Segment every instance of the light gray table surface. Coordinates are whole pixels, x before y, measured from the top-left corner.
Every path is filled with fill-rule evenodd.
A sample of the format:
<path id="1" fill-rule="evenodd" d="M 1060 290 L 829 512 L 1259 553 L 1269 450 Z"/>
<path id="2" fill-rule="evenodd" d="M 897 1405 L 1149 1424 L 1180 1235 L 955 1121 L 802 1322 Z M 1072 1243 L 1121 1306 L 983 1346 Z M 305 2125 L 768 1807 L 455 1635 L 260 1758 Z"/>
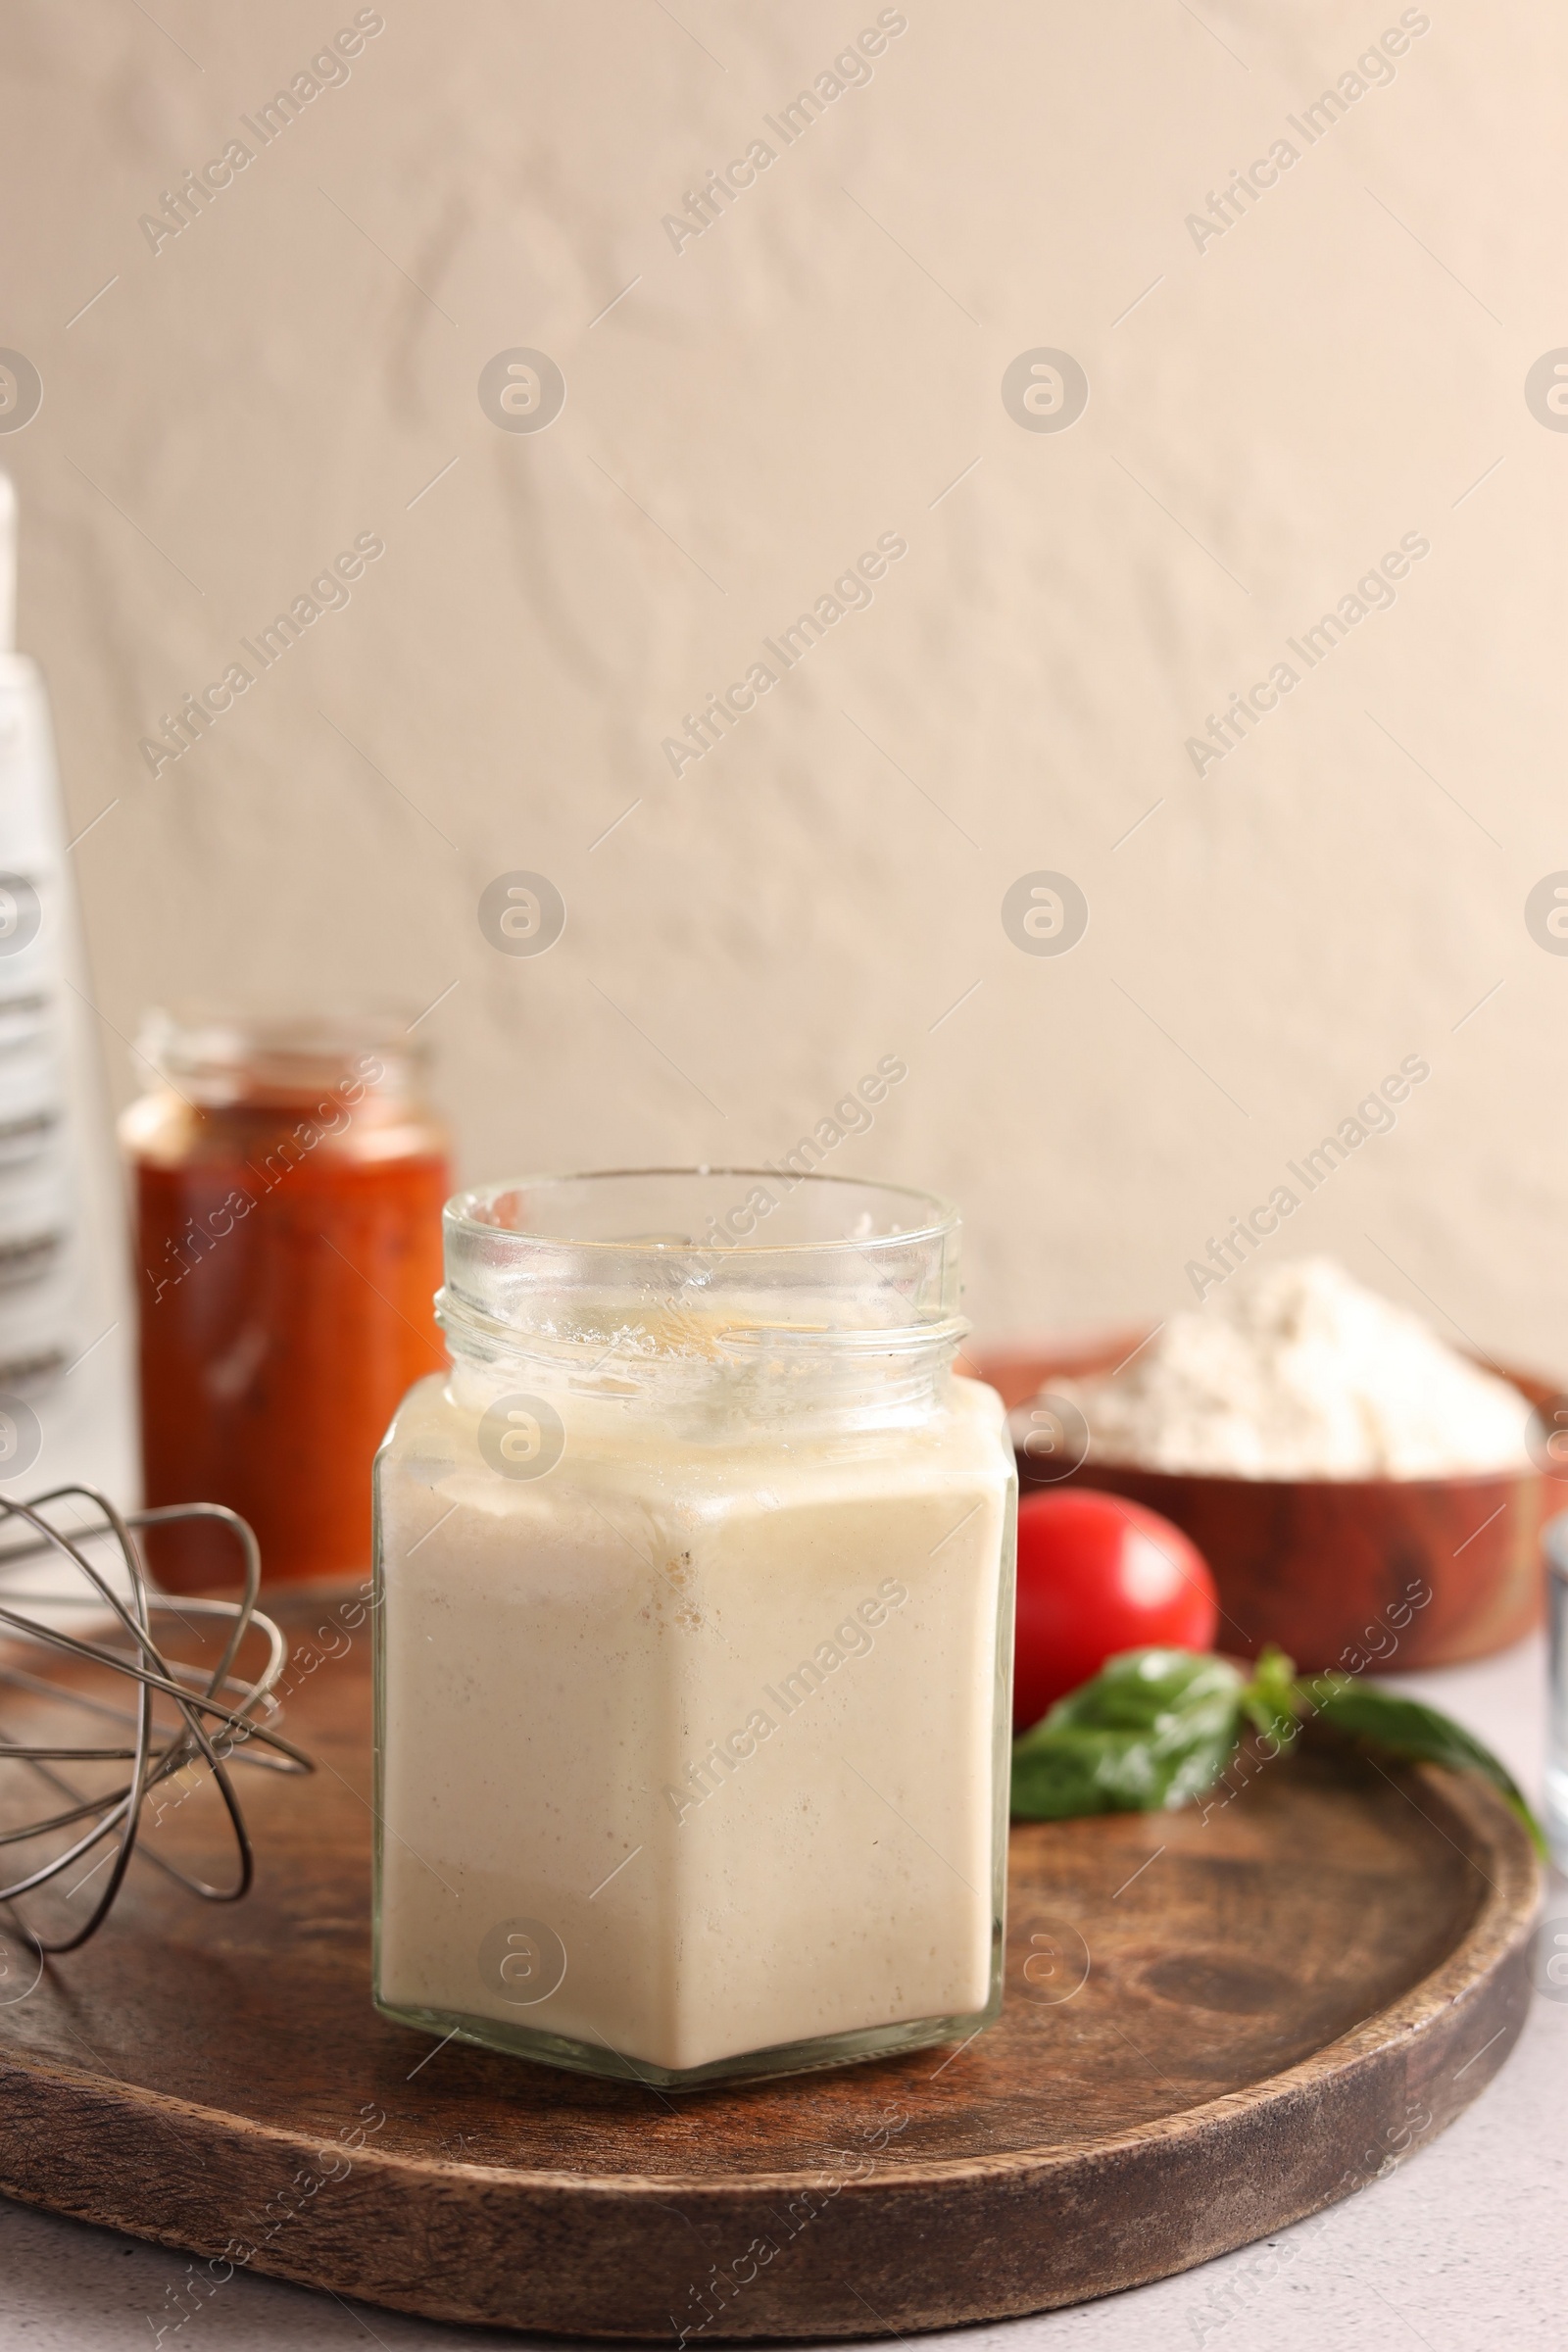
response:
<path id="1" fill-rule="evenodd" d="M 1537 1995 L 1525 2031 L 1498 2078 L 1448 2132 L 1343 2204 L 1258 2244 L 1165 2281 L 1062 2312 L 961 2331 L 952 2340 L 1020 2352 L 1176 2352 L 1186 2345 L 1236 2352 L 1396 2352 L 1401 2345 L 1449 2352 L 1563 2352 L 1568 2328 L 1568 2001 Z M 153 2345 L 186 2268 L 180 2255 L 0 2200 L 0 2352 L 86 2352 Z M 180 2329 L 164 2335 L 165 2352 L 280 2347 L 306 2352 L 375 2342 L 405 2348 L 514 2345 L 529 2339 L 416 2321 L 239 2273 Z M 1533 1795 L 1540 1793 L 1544 1735 L 1544 1645 L 1536 1639 L 1478 1666 L 1401 1678 L 1401 1686 L 1446 1707 L 1491 1742 Z M 1568 1886 L 1553 1877 L 1546 1910 L 1568 1924 Z"/>

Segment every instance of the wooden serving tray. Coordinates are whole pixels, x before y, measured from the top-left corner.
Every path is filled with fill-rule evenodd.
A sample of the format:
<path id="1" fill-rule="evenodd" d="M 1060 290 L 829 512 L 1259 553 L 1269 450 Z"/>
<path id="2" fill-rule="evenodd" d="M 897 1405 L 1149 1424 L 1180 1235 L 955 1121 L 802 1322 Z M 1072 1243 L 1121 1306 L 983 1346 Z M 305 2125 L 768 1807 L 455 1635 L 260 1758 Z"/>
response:
<path id="1" fill-rule="evenodd" d="M 0 2187 L 12 2195 L 194 2253 L 192 2303 L 220 2294 L 234 2263 L 434 2319 L 662 2341 L 871 2335 L 982 2321 L 1067 2304 L 1170 2274 L 1259 2236 L 1348 2194 L 1447 2125 L 1503 2063 L 1524 2016 L 1538 1872 L 1525 1835 L 1488 1787 L 1427 1767 L 1390 1772 L 1327 1751 L 1260 1767 L 1211 1810 L 1021 1827 L 1013 1832 L 1004 2015 L 972 2044 L 753 2087 L 671 2096 L 556 2072 L 384 2024 L 368 2002 L 368 1642 L 319 1605 L 295 1631 L 323 1627 L 287 1726 L 320 1760 L 315 1780 L 242 1779 L 260 1860 L 254 1896 L 227 1911 L 198 1906 L 143 1862 L 103 1934 L 18 1998 L 16 1975 L 0 1982 Z M 204 1851 L 199 1798 L 156 1833 Z"/>

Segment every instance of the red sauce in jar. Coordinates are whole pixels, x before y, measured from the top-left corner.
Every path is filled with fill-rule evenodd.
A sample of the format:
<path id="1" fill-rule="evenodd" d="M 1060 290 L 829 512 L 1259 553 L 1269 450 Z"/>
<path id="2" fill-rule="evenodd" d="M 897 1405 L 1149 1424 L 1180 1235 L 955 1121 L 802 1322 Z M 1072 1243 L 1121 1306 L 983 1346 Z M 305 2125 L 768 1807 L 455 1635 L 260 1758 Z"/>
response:
<path id="1" fill-rule="evenodd" d="M 450 1189 L 445 1138 L 414 1094 L 409 1049 L 376 1041 L 334 1052 L 308 1033 L 169 1027 L 158 1056 L 169 1082 L 130 1107 L 121 1129 L 134 1170 L 145 1499 L 150 1505 L 209 1499 L 238 1510 L 257 1532 L 266 1581 L 350 1575 L 370 1563 L 370 1465 L 395 1406 L 410 1384 L 446 1363 L 431 1306 L 442 1269 L 441 1208 Z M 234 1580 L 233 1544 L 200 1525 L 154 1532 L 148 1547 L 155 1573 L 175 1591 Z"/>

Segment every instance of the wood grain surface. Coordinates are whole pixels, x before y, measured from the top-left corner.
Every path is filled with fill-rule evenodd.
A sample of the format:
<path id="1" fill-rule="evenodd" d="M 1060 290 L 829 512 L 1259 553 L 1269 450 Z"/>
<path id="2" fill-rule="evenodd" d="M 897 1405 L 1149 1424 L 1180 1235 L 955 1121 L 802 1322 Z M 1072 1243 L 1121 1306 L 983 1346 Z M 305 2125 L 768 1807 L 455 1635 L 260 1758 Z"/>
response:
<path id="1" fill-rule="evenodd" d="M 1386 1772 L 1333 1750 L 1238 1767 L 1207 1808 L 1014 1830 L 1004 2018 L 971 2044 L 773 2083 L 673 2096 L 544 2069 L 381 2022 L 368 1994 L 369 1634 L 324 1601 L 288 1604 L 297 1647 L 287 1727 L 321 1762 L 311 1782 L 243 1776 L 260 1860 L 256 1892 L 240 1907 L 206 1908 L 140 1862 L 104 1933 L 27 1987 L 15 1941 L 0 1952 L 0 2189 L 193 2253 L 192 2312 L 241 2265 L 435 2319 L 669 2342 L 905 2332 L 1055 2307 L 1188 2268 L 1348 2194 L 1442 2130 L 1504 2063 L 1525 2012 L 1538 1871 L 1523 1833 L 1487 1787 L 1429 1768 Z M 220 1849 L 201 1791 L 168 1813 L 152 1841 L 188 1859 Z M 0 1717 L 12 1737 L 24 1703 L 8 1693 Z"/>

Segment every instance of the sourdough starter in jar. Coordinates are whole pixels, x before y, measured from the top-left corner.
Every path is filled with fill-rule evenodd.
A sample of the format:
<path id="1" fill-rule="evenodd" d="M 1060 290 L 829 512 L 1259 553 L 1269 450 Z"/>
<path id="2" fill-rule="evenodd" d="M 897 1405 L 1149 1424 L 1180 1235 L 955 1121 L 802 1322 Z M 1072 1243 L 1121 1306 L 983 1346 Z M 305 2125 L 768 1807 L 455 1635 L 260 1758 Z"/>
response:
<path id="1" fill-rule="evenodd" d="M 707 1195 L 733 1197 L 734 1176 L 573 1179 L 466 1199 L 449 1209 L 445 1321 L 456 1368 L 416 1386 L 401 1407 L 379 1463 L 379 1750 L 377 2001 L 401 2019 L 566 2064 L 667 2083 L 809 2066 L 973 2033 L 996 2009 L 1006 1785 L 1012 1467 L 997 1396 L 952 1374 L 955 1220 L 941 1205 L 880 1188 L 808 1178 L 779 1204 L 772 1249 L 600 1239 L 601 1225 L 642 1236 L 701 1226 Z"/>

